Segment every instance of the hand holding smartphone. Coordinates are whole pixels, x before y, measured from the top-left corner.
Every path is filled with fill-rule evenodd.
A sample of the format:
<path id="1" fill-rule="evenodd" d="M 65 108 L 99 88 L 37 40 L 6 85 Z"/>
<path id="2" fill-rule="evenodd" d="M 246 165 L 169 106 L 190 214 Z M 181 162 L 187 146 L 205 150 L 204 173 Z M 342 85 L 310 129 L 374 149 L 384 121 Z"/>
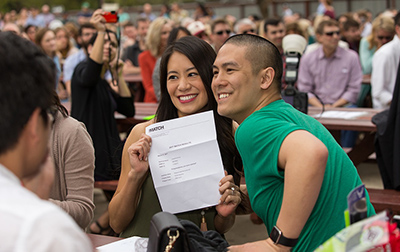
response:
<path id="1" fill-rule="evenodd" d="M 102 15 L 105 19 L 107 23 L 117 23 L 118 21 L 118 16 L 116 12 L 114 11 L 110 11 L 112 12 L 104 12 Z"/>

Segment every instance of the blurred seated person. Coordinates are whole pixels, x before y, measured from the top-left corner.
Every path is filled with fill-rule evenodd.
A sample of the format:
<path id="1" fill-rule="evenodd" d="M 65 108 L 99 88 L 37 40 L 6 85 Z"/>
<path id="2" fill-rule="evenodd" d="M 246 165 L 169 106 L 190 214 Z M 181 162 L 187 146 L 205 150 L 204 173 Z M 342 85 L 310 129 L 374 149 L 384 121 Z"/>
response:
<path id="1" fill-rule="evenodd" d="M 34 43 L 35 43 L 35 38 L 37 30 L 37 27 L 33 25 L 29 25 L 24 28 L 24 32 L 26 35 L 28 39 Z"/>
<path id="2" fill-rule="evenodd" d="M 359 51 L 359 47 L 361 38 L 360 23 L 354 19 L 353 18 L 349 18 L 344 22 L 343 27 L 342 36 L 342 40 L 348 43 L 351 50 L 353 50 L 358 53 Z"/>
<path id="3" fill-rule="evenodd" d="M 234 33 L 237 34 L 252 34 L 257 35 L 257 28 L 255 23 L 249 19 L 248 18 L 244 18 L 237 21 L 234 26 Z"/>
<path id="4" fill-rule="evenodd" d="M 141 72 L 142 80 L 143 87 L 145 92 L 143 101 L 147 103 L 157 103 L 158 101 L 154 91 L 152 76 L 156 62 L 157 58 L 160 58 L 166 47 L 168 38 L 171 30 L 172 30 L 172 23 L 170 20 L 163 17 L 159 17 L 152 21 L 148 30 L 145 43 L 146 43 L 146 50 L 141 53 L 138 58 L 140 68 Z"/>
<path id="5" fill-rule="evenodd" d="M 342 48 L 338 46 L 340 38 L 340 29 L 337 21 L 331 19 L 320 22 L 316 31 L 317 39 L 322 46 L 312 52 L 302 56 L 299 66 L 299 70 L 297 84 L 299 91 L 308 93 L 308 102 L 310 106 L 321 107 L 355 107 L 356 102 L 360 91 L 362 79 L 362 72 L 358 54 L 352 50 Z M 349 131 L 342 131 L 341 138 L 342 147 L 353 147 L 357 137 L 357 132 Z"/>
<path id="6" fill-rule="evenodd" d="M 322 46 L 322 45 L 318 39 L 319 38 L 320 38 L 319 36 L 315 35 L 315 42 L 307 46 L 303 56 L 314 51 Z M 332 19 L 322 16 L 317 16 L 314 21 L 314 31 L 316 31 L 317 30 L 319 25 L 322 21 L 330 20 Z M 340 47 L 345 49 L 349 49 L 349 44 L 346 42 L 342 40 L 339 40 L 338 45 Z M 338 22 L 339 26 L 340 28 L 340 22 Z M 342 35 L 339 35 L 339 39 L 341 36 Z M 346 16 L 342 16 L 342 17 L 346 17 L 347 18 Z M 341 27 L 340 30 L 342 30 Z"/>
<path id="7" fill-rule="evenodd" d="M 106 22 L 103 16 L 103 10 L 99 9 L 92 14 L 91 22 L 98 32 L 90 39 L 88 47 L 88 58 L 77 65 L 74 71 L 71 83 L 71 116 L 80 121 L 85 123 L 87 130 L 92 138 L 95 151 L 95 168 L 94 177 L 95 181 L 116 180 L 119 176 L 120 166 L 122 151 L 122 144 L 114 115 L 116 111 L 128 117 L 134 117 L 135 111 L 132 96 L 126 83 L 122 75 L 123 64 L 122 60 L 117 61 L 118 42 L 115 27 L 111 25 L 106 26 Z M 94 222 L 90 229 L 92 233 L 105 234 L 112 234 L 112 230 L 109 227 L 108 210 Z M 111 72 L 112 77 L 112 81 L 105 80 L 105 74 L 107 70 Z M 113 192 L 109 192 L 109 198 L 111 198 Z"/>
<path id="8" fill-rule="evenodd" d="M 61 78 L 61 68 L 60 61 L 61 55 L 59 51 L 57 50 L 56 37 L 54 31 L 48 28 L 40 28 L 36 34 L 35 39 L 35 43 L 48 57 L 52 59 L 56 66 L 56 70 L 57 78 L 55 82 L 55 89 L 60 97 L 60 99 L 64 99 L 66 96 L 66 94 L 61 87 L 62 86 L 60 76 Z"/>
<path id="9" fill-rule="evenodd" d="M 19 27 L 17 27 L 19 26 L 13 23 L 7 23 L 5 24 L 4 25 L 2 31 L 4 32 L 9 31 L 15 33 L 15 34 L 20 36 L 21 35 L 21 31 Z"/>
<path id="10" fill-rule="evenodd" d="M 308 36 L 305 30 L 301 27 L 297 21 L 285 25 L 286 33 L 286 35 L 291 34 L 297 34 L 303 37 L 308 41 Z"/>
<path id="11" fill-rule="evenodd" d="M 83 2 L 81 6 L 81 10 L 77 15 L 78 20 L 77 20 L 79 25 L 81 25 L 85 23 L 89 22 L 92 15 L 92 13 L 89 8 L 90 8 L 90 3 L 88 2 Z"/>
<path id="12" fill-rule="evenodd" d="M 269 19 L 264 20 L 264 38 L 265 38 L 270 41 L 277 47 L 281 54 L 283 54 L 282 41 L 286 33 L 285 26 L 282 20 L 273 18 Z"/>
<path id="13" fill-rule="evenodd" d="M 211 44 L 215 51 L 218 52 L 218 51 L 225 41 L 228 39 L 232 32 L 232 29 L 230 23 L 225 19 L 216 19 L 212 21 L 211 26 L 211 35 L 210 33 Z"/>
<path id="14" fill-rule="evenodd" d="M 171 9 L 169 15 L 170 19 L 177 25 L 180 25 L 182 20 L 187 17 L 189 17 L 189 12 L 181 7 L 179 3 L 177 2 L 173 2 L 171 5 Z"/>
<path id="15" fill-rule="evenodd" d="M 78 40 L 80 44 L 80 48 L 78 52 L 67 57 L 64 62 L 63 71 L 63 81 L 66 87 L 67 92 L 69 97 L 71 96 L 71 80 L 75 67 L 81 62 L 87 58 L 87 47 L 88 43 L 92 37 L 96 32 L 95 27 L 89 23 L 85 23 L 80 26 L 78 33 Z"/>
<path id="16" fill-rule="evenodd" d="M 128 21 L 123 26 L 121 38 L 121 49 L 122 51 L 129 46 L 132 46 L 136 41 L 137 31 L 135 26 L 132 22 Z"/>
<path id="17" fill-rule="evenodd" d="M 194 21 L 187 26 L 187 28 L 191 34 L 192 35 L 197 37 L 211 44 L 211 41 L 209 35 L 208 37 L 206 26 L 200 21 Z"/>
<path id="18" fill-rule="evenodd" d="M 357 14 L 359 18 L 360 22 L 360 28 L 361 36 L 362 38 L 366 37 L 370 35 L 372 31 L 372 23 L 371 25 L 372 20 L 373 19 L 369 20 L 369 14 L 371 14 L 369 10 L 365 9 L 358 11 Z"/>
<path id="19" fill-rule="evenodd" d="M 396 79 L 397 68 L 399 64 L 400 56 L 400 12 L 394 17 L 395 29 L 395 34 L 392 40 L 384 45 L 378 50 L 375 53 L 373 57 L 372 67 L 371 84 L 371 89 L 373 108 L 384 109 L 388 109 L 391 103 Z"/>
<path id="20" fill-rule="evenodd" d="M 94 185 L 94 150 L 91 138 L 84 124 L 69 116 L 67 110 L 61 105 L 57 94 L 53 91 L 52 108 L 54 115 L 54 121 L 49 141 L 50 153 L 55 165 L 55 176 L 54 183 L 50 191 L 49 200 L 59 206 L 71 216 L 82 229 L 86 229 L 93 217 L 94 213 L 93 191 Z"/>
<path id="21" fill-rule="evenodd" d="M 80 50 L 74 46 L 71 40 L 68 30 L 64 27 L 59 27 L 54 30 L 56 37 L 57 50 L 61 53 L 62 58 L 61 56 L 60 62 L 63 70 L 64 61 L 67 59 L 66 58 L 78 52 Z"/>
<path id="22" fill-rule="evenodd" d="M 146 48 L 145 41 L 150 22 L 145 18 L 138 18 L 136 21 L 136 26 L 137 34 L 135 43 L 133 45 L 129 46 L 123 51 L 122 58 L 125 64 L 124 63 L 123 73 L 124 75 L 129 74 L 140 74 L 140 68 L 138 58 L 140 53 L 142 53 Z"/>
<path id="23" fill-rule="evenodd" d="M 353 51 L 348 49 L 344 49 L 338 46 L 340 33 L 337 21 L 333 20 L 327 20 L 320 23 L 316 32 L 318 40 L 320 41 L 322 46 L 316 50 L 303 56 L 300 61 L 298 81 L 298 87 L 300 91 L 309 93 L 309 104 L 312 106 L 322 107 L 321 100 L 325 106 L 334 107 L 341 107 L 349 104 L 355 103 L 360 88 L 362 77 L 361 67 L 357 54 Z M 321 101 L 316 98 L 314 93 L 320 97 Z"/>
<path id="24" fill-rule="evenodd" d="M 372 29 L 371 34 L 366 37 L 362 38 L 360 45 L 360 50 L 359 52 L 360 60 L 364 76 L 365 75 L 371 75 L 372 71 L 372 62 L 374 53 L 383 45 L 391 41 L 395 33 L 395 27 L 393 18 L 388 17 L 384 16 L 379 16 L 375 18 L 372 24 Z"/>

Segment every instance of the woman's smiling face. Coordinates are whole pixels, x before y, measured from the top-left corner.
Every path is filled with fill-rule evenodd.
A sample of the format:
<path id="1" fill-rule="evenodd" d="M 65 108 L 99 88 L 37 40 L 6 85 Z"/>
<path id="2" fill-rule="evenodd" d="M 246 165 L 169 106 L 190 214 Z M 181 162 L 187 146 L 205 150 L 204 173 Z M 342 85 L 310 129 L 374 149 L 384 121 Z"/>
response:
<path id="1" fill-rule="evenodd" d="M 180 117 L 193 114 L 202 111 L 208 102 L 208 98 L 206 90 L 198 71 L 190 60 L 184 55 L 178 52 L 174 52 L 170 57 L 167 66 L 167 89 L 172 101 L 178 112 L 178 116 Z"/>

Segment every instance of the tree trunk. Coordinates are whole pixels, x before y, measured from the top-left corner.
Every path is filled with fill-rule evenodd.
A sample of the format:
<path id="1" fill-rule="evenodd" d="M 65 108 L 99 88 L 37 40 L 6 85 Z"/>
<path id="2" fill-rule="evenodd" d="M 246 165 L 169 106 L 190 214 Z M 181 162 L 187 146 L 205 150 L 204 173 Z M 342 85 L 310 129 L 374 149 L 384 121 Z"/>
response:
<path id="1" fill-rule="evenodd" d="M 269 7 L 273 5 L 272 4 L 273 0 L 257 0 L 257 5 L 259 6 L 261 14 L 262 14 L 263 18 L 268 18 L 269 16 Z"/>

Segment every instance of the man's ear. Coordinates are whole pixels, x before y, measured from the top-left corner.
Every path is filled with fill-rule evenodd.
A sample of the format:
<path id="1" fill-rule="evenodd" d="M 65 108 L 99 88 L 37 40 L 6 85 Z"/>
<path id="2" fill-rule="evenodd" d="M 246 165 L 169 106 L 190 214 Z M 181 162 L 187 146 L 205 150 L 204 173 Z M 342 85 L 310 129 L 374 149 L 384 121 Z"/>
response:
<path id="1" fill-rule="evenodd" d="M 396 34 L 400 36 L 400 26 L 399 25 L 395 25 L 395 30 Z"/>
<path id="2" fill-rule="evenodd" d="M 25 127 L 24 132 L 30 141 L 32 140 L 33 142 L 37 141 L 40 137 L 39 131 L 40 131 L 41 124 L 43 124 L 43 122 L 41 122 L 41 110 L 38 108 L 36 108 L 31 115 Z"/>
<path id="3" fill-rule="evenodd" d="M 268 67 L 264 69 L 263 68 L 261 75 L 261 83 L 260 87 L 265 90 L 269 88 L 272 84 L 275 76 L 275 71 L 272 67 Z"/>
<path id="4" fill-rule="evenodd" d="M 321 36 L 322 38 L 321 34 L 316 33 L 316 41 L 319 43 L 321 43 Z"/>

